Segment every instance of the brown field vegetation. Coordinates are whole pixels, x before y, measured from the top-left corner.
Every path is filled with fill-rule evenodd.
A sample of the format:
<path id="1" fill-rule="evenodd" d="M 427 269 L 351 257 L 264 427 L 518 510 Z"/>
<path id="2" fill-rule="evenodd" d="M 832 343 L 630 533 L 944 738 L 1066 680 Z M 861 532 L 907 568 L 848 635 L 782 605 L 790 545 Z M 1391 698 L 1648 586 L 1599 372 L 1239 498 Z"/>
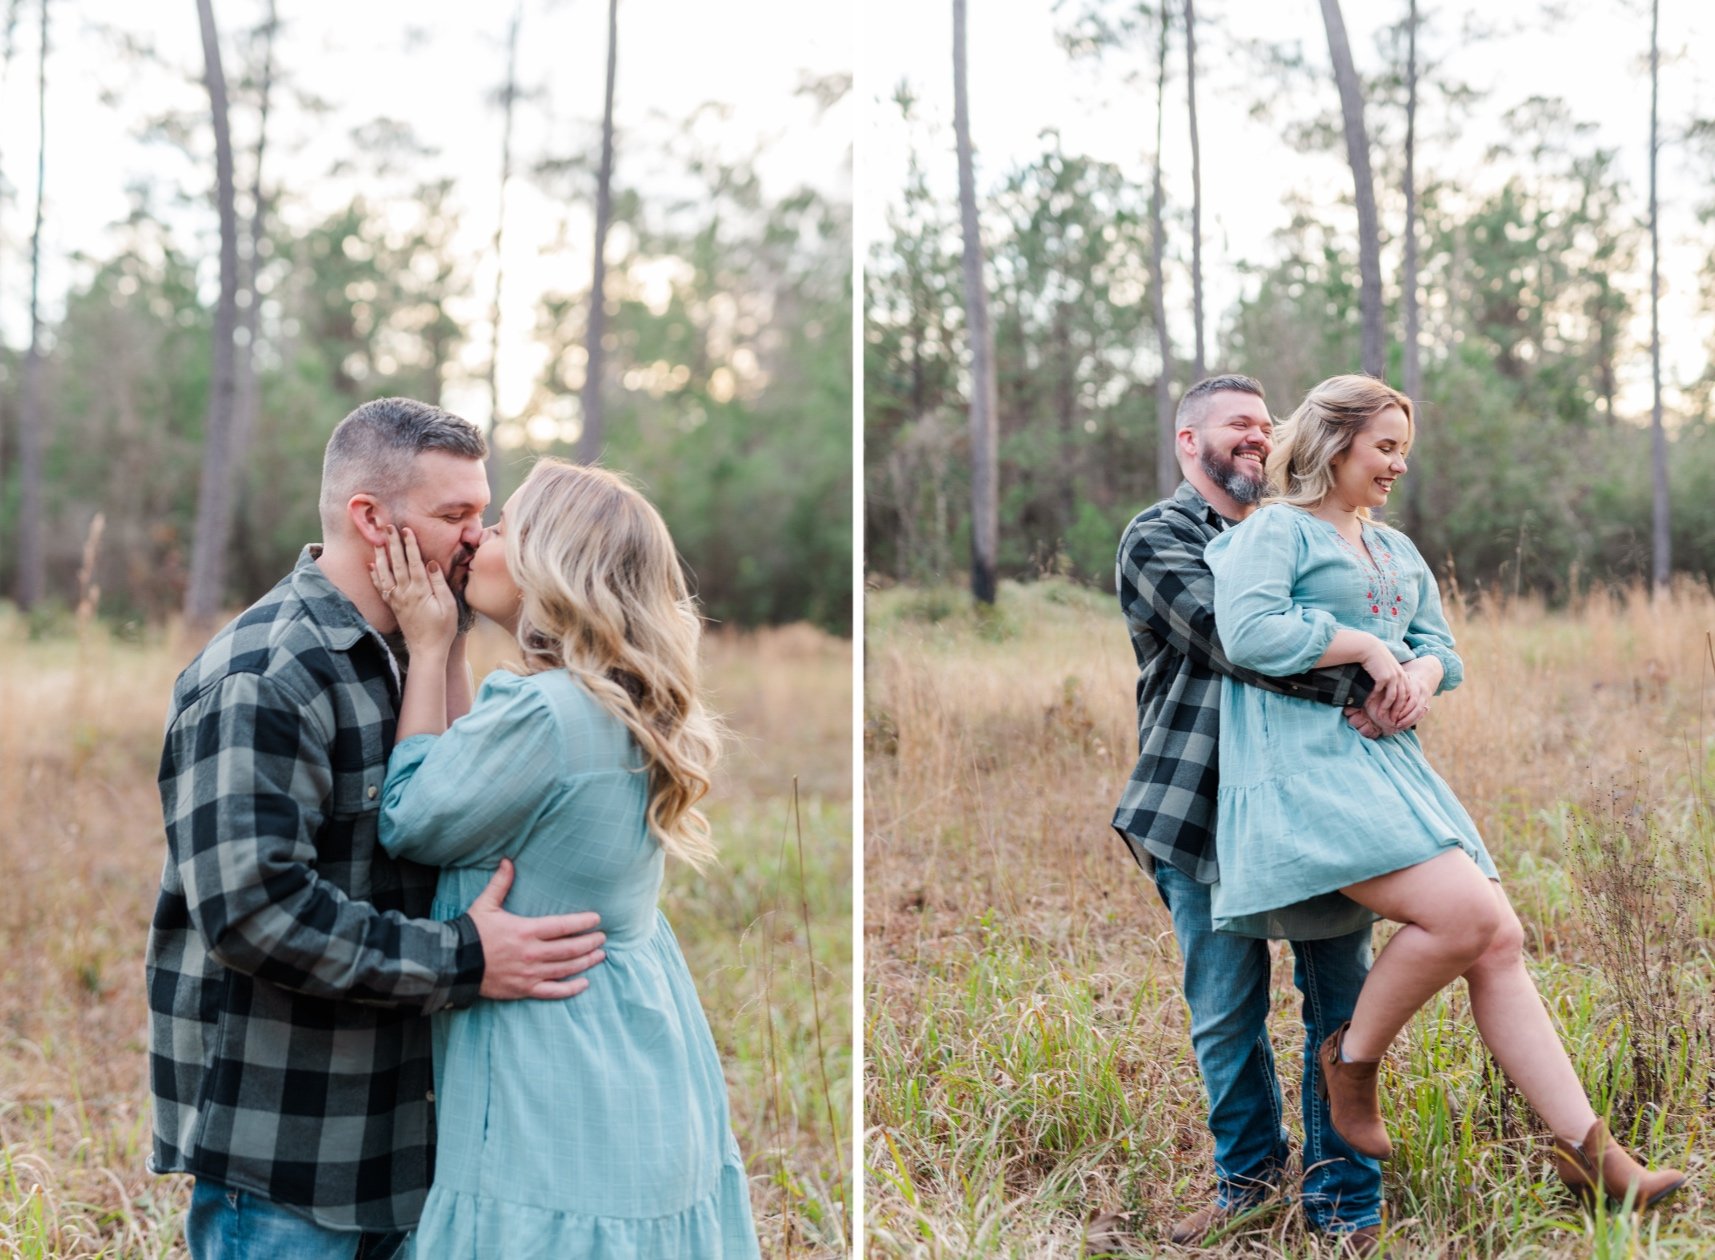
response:
<path id="1" fill-rule="evenodd" d="M 1167 914 L 1107 822 L 1135 755 L 1134 662 L 1113 598 L 1054 581 L 1004 587 L 996 613 L 979 617 L 956 592 L 897 589 L 870 595 L 865 744 L 866 1237 L 870 1256 L 1085 1256 L 1084 1225 L 1097 1214 L 1117 1214 L 1116 1252 L 1161 1254 L 1160 1228 L 1211 1190 L 1211 1154 Z M 1481 1050 L 1457 984 L 1408 1028 L 1383 1077 L 1391 1131 L 1405 1151 L 1387 1166 L 1385 1190 L 1395 1255 L 1704 1255 L 1714 1217 L 1708 1124 L 1715 1105 L 1715 822 L 1715 597 L 1690 585 L 1659 601 L 1638 593 L 1595 592 L 1563 612 L 1525 601 L 1450 606 L 1468 681 L 1438 701 L 1421 730 L 1431 758 L 1473 812 L 1527 927 L 1533 970 L 1597 1104 L 1653 1158 L 1690 1169 L 1694 1181 L 1671 1208 L 1634 1223 L 1614 1215 L 1587 1219 L 1552 1180 L 1540 1130 Z M 1287 1207 L 1218 1241 L 1216 1255 L 1333 1255 Z M 1302 1039 L 1288 949 L 1276 951 L 1274 1041 L 1293 1129 Z"/>
<path id="2" fill-rule="evenodd" d="M 151 1177 L 143 1166 L 150 1145 L 142 955 L 165 849 L 154 780 L 167 696 L 191 648 L 148 635 L 129 642 L 94 625 L 28 628 L 0 614 L 0 1254 L 64 1257 L 182 1257 L 180 1226 L 189 1180 Z M 849 1250 L 851 1062 L 851 644 L 800 626 L 749 634 L 717 634 L 708 643 L 709 678 L 735 739 L 710 805 L 723 862 L 708 878 L 669 872 L 667 909 L 685 949 L 728 1070 L 738 1137 L 747 1157 L 765 1255 L 834 1257 Z M 497 660 L 505 641 L 490 635 L 472 656 Z"/>

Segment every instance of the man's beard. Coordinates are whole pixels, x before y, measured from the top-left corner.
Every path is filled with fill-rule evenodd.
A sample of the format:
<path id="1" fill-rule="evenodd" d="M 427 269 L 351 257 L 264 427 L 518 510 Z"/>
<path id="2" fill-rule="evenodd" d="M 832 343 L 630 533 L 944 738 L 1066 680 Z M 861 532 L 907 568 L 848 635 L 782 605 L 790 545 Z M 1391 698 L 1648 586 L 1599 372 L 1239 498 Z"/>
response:
<path id="1" fill-rule="evenodd" d="M 1237 503 L 1247 506 L 1259 502 L 1268 491 L 1267 474 L 1259 468 L 1255 474 L 1238 467 L 1233 457 L 1221 455 L 1208 447 L 1199 452 L 1199 462 L 1202 469 L 1217 485 Z"/>
<path id="2" fill-rule="evenodd" d="M 460 551 L 454 555 L 448 573 L 447 586 L 454 598 L 457 611 L 457 633 L 461 635 L 466 634 L 473 628 L 477 613 L 467 603 L 463 589 L 454 586 L 451 580 L 452 572 L 462 567 L 464 571 L 464 581 L 468 586 L 469 576 L 469 565 L 475 554 L 475 550 L 461 547 Z"/>

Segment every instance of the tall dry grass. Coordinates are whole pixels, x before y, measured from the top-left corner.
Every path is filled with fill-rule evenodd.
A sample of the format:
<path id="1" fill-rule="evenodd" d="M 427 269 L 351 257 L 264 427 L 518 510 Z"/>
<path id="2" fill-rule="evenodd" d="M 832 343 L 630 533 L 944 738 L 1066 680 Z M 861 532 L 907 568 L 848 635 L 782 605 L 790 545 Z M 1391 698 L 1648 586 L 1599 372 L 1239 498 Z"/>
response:
<path id="1" fill-rule="evenodd" d="M 150 1176 L 143 950 L 165 850 L 154 780 L 171 681 L 194 648 L 153 636 L 124 642 L 88 618 L 36 631 L 0 611 L 0 1255 L 71 1257 L 179 1257 L 188 1180 Z M 727 1067 L 736 1129 L 747 1160 L 764 1254 L 780 1257 L 838 1256 L 850 1250 L 851 910 L 850 644 L 798 626 L 759 633 L 718 635 L 708 641 L 708 675 L 735 739 L 708 805 L 723 859 L 709 876 L 669 871 L 667 903 Z M 480 640 L 472 657 L 487 665 L 507 650 L 497 634 Z"/>
<path id="2" fill-rule="evenodd" d="M 871 594 L 865 707 L 866 1229 L 870 1256 L 1085 1255 L 1084 1222 L 1100 1214 L 1121 1222 L 1109 1244 L 1142 1255 L 1161 1251 L 1161 1226 L 1203 1200 L 1213 1182 L 1203 1098 L 1190 1050 L 1170 923 L 1152 888 L 1107 824 L 1136 752 L 1133 657 L 1113 599 L 1058 582 L 1004 587 L 997 612 L 980 617 L 947 592 L 896 590 Z M 1470 1023 L 1461 985 L 1442 995 L 1390 1055 L 1388 1122 L 1405 1153 L 1388 1165 L 1385 1189 L 1397 1255 L 1704 1255 L 1715 1211 L 1707 1206 L 1707 1122 L 1715 1103 L 1715 1005 L 1712 789 L 1715 785 L 1715 597 L 1688 586 L 1664 600 L 1602 592 L 1557 613 L 1527 601 L 1450 609 L 1469 681 L 1437 702 L 1421 731 L 1429 754 L 1480 824 L 1528 932 L 1534 972 L 1596 1102 L 1649 1154 L 1693 1171 L 1679 1206 L 1636 1223 L 1614 1215 L 1590 1221 L 1552 1183 L 1536 1122 L 1488 1061 Z M 1214 1255 L 1332 1255 L 1287 1206 L 1218 1243 Z M 1276 947 L 1274 1043 L 1293 1117 L 1302 1038 L 1287 949 Z"/>

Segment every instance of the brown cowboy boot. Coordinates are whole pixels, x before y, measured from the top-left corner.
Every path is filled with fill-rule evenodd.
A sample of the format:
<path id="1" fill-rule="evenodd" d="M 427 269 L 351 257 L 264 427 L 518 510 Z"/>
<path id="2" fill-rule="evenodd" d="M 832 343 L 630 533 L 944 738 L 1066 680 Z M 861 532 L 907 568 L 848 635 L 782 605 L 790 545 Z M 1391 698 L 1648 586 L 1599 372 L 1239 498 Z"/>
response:
<path id="1" fill-rule="evenodd" d="M 1230 1222 L 1237 1214 L 1236 1210 L 1212 1201 L 1203 1207 L 1176 1221 L 1167 1232 L 1168 1241 L 1177 1245 L 1195 1245 L 1200 1243 L 1212 1233 Z"/>
<path id="2" fill-rule="evenodd" d="M 1340 1236 L 1340 1253 L 1342 1257 L 1365 1258 L 1379 1254 L 1382 1246 L 1381 1229 L 1379 1225 L 1368 1225 L 1360 1227 Z"/>
<path id="3" fill-rule="evenodd" d="M 1634 1190 L 1634 1208 L 1640 1209 L 1654 1204 L 1682 1186 L 1686 1180 L 1685 1174 L 1675 1169 L 1648 1170 L 1639 1164 L 1612 1136 L 1602 1120 L 1598 1118 L 1581 1144 L 1572 1144 L 1556 1137 L 1553 1147 L 1555 1169 L 1562 1181 L 1582 1198 L 1591 1199 L 1598 1188 L 1612 1201 L 1620 1203 Z"/>
<path id="4" fill-rule="evenodd" d="M 1174 1222 L 1166 1232 L 1166 1239 L 1173 1244 L 1195 1246 L 1204 1242 L 1218 1232 L 1243 1221 L 1260 1220 L 1273 1208 L 1278 1206 L 1279 1188 L 1270 1186 L 1265 1194 L 1253 1201 L 1240 1205 L 1222 1205 L 1216 1200 Z"/>
<path id="5" fill-rule="evenodd" d="M 1391 1156 L 1392 1147 L 1380 1115 L 1377 1082 L 1380 1060 L 1343 1062 L 1340 1058 L 1340 1045 L 1351 1023 L 1347 1020 L 1321 1044 L 1318 1055 L 1321 1070 L 1318 1081 L 1318 1093 L 1329 1101 L 1332 1124 L 1339 1135 L 1356 1152 L 1380 1160 Z"/>

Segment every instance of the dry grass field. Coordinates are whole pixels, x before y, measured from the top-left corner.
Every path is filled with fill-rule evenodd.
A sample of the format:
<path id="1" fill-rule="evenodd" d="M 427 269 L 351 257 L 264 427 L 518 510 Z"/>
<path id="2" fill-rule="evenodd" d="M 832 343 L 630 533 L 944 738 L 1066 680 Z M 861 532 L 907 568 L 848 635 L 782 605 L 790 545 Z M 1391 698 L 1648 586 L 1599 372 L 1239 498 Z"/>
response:
<path id="1" fill-rule="evenodd" d="M 865 711 L 865 1235 L 868 1257 L 1059 1257 L 1174 1254 L 1162 1228 L 1212 1190 L 1211 1146 L 1179 988 L 1177 954 L 1166 911 L 1107 823 L 1136 752 L 1133 657 L 1113 598 L 1058 582 L 1004 587 L 995 613 L 979 617 L 958 592 L 894 589 L 870 594 Z M 1715 706 L 1715 597 L 1687 586 L 1666 600 L 1599 592 L 1558 613 L 1527 602 L 1450 607 L 1468 682 L 1437 702 L 1421 730 L 1431 758 L 1473 812 L 1527 928 L 1533 971 L 1598 1109 L 1649 1157 L 1690 1170 L 1691 1186 L 1642 1220 L 1586 1215 L 1554 1181 L 1540 1127 L 1489 1062 L 1457 984 L 1410 1025 L 1383 1072 L 1384 1108 L 1399 1151 L 1384 1172 L 1390 1256 L 1709 1256 L 1715 1220 Z M 1307 1257 L 1337 1254 L 1287 1203 L 1231 1230 L 1202 1255 Z M 1288 949 L 1277 945 L 1272 1030 L 1294 1130 L 1302 1035 Z M 1085 1226 L 1099 1215 L 1113 1228 L 1092 1240 Z"/>
<path id="2" fill-rule="evenodd" d="M 152 1177 L 143 1167 L 149 1144 L 143 951 L 165 849 L 154 780 L 170 683 L 192 649 L 153 637 L 127 642 L 93 626 L 30 634 L 0 611 L 0 1254 L 33 1257 L 176 1257 L 184 1254 L 180 1225 L 189 1180 Z M 735 739 L 709 810 L 723 848 L 722 863 L 707 879 L 669 871 L 667 909 L 699 985 L 728 1073 L 739 1140 L 747 1158 L 765 1256 L 836 1257 L 850 1250 L 851 998 L 851 645 L 799 626 L 749 635 L 718 635 L 708 643 L 709 677 Z M 495 660 L 505 644 L 490 636 L 473 655 Z"/>

